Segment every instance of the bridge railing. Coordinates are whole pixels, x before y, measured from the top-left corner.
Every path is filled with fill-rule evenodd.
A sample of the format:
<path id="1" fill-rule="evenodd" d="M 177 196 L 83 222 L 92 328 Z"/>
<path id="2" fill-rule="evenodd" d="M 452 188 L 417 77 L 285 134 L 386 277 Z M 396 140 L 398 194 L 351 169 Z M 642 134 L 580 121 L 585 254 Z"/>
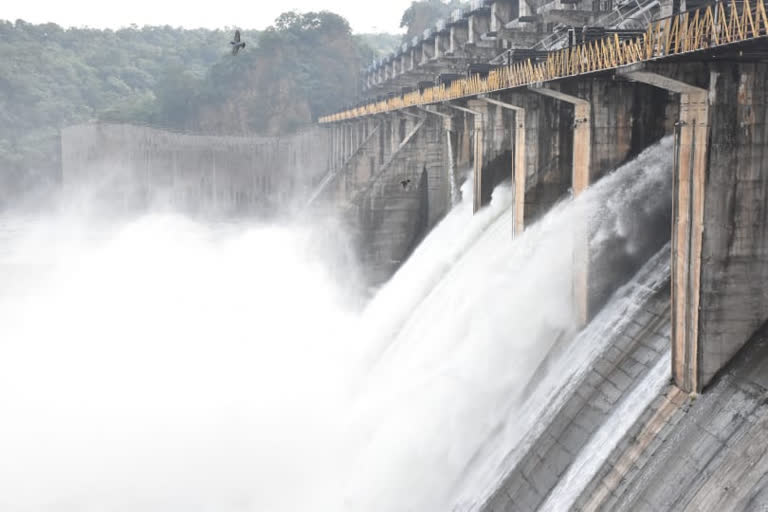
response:
<path id="1" fill-rule="evenodd" d="M 573 47 L 550 52 L 544 60 L 535 63 L 530 59 L 491 71 L 485 79 L 477 75 L 452 82 L 449 86 L 441 85 L 366 105 L 320 118 L 319 123 L 335 122 L 402 109 L 407 107 L 442 102 L 584 74 L 607 70 L 630 64 L 649 61 L 768 36 L 768 17 L 764 0 L 731 0 L 716 3 L 659 20 L 650 24 L 643 35 L 633 40 L 620 40 L 617 34 L 605 39 L 587 42 Z"/>

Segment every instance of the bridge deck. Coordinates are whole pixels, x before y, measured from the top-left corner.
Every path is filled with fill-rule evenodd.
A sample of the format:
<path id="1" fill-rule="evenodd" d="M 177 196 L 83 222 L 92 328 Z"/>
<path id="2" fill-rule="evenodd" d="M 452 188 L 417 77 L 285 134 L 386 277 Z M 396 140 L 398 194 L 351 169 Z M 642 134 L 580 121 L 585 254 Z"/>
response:
<path id="1" fill-rule="evenodd" d="M 621 41 L 618 35 L 551 52 L 543 61 L 534 63 L 529 59 L 493 71 L 484 79 L 478 75 L 455 81 L 449 86 L 441 85 L 348 110 L 320 118 L 319 123 L 337 122 L 401 109 L 413 106 L 431 104 L 475 96 L 481 94 L 539 84 L 564 78 L 611 70 L 638 63 L 665 60 L 684 56 L 707 58 L 716 50 L 737 49 L 742 46 L 754 48 L 754 43 L 768 37 L 768 16 L 765 5 L 766 0 L 723 1 L 656 21 L 650 25 L 642 36 L 630 41 Z"/>

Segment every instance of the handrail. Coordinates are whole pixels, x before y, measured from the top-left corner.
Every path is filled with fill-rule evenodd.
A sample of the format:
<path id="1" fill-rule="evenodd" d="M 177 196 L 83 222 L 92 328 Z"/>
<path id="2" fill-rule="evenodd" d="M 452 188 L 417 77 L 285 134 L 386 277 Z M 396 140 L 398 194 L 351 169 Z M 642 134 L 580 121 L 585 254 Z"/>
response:
<path id="1" fill-rule="evenodd" d="M 643 13 L 650 6 L 654 4 L 658 5 L 658 0 L 627 0 L 621 4 L 616 6 L 610 11 L 597 19 L 593 24 L 597 26 L 612 28 L 619 25 L 628 19 L 632 18 L 639 13 Z M 563 33 L 553 32 L 536 43 L 533 48 L 540 48 L 546 50 L 554 50 L 556 46 L 560 46 L 568 40 L 568 33 Z M 651 22 L 646 16 L 646 22 Z"/>
<path id="2" fill-rule="evenodd" d="M 726 0 L 665 18 L 650 24 L 643 35 L 628 41 L 619 40 L 618 33 L 606 39 L 587 42 L 579 45 L 550 52 L 545 60 L 535 63 L 530 59 L 491 71 L 485 79 L 477 75 L 452 82 L 450 86 L 440 85 L 359 107 L 320 118 L 319 123 L 329 123 L 396 110 L 408 107 L 441 102 L 573 76 L 612 69 L 623 66 L 764 37 L 768 34 L 768 17 L 764 0 Z"/>

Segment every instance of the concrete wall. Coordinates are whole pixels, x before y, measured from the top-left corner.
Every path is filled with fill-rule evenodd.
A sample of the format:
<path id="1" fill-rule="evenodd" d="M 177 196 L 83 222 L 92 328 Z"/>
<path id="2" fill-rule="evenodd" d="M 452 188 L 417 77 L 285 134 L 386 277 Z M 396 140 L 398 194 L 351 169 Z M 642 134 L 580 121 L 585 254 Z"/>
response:
<path id="1" fill-rule="evenodd" d="M 649 372 L 660 358 L 669 351 L 670 314 L 669 307 L 669 262 L 663 257 L 656 257 L 644 271 L 644 276 L 634 285 L 640 293 L 636 311 L 602 330 L 597 330 L 593 335 L 609 337 L 603 350 L 592 362 L 588 369 L 578 377 L 578 381 L 562 399 L 562 403 L 550 418 L 542 418 L 543 423 L 524 454 L 519 455 L 513 467 L 496 491 L 479 510 L 486 512 L 524 512 L 538 509 L 581 452 L 589 439 Z"/>
<path id="2" fill-rule="evenodd" d="M 677 99 L 667 92 L 641 83 L 633 83 L 607 76 L 554 83 L 546 89 L 540 88 L 489 95 L 489 101 L 500 101 L 508 105 L 506 109 L 497 104 L 474 100 L 467 102 L 471 108 L 482 113 L 484 124 L 482 131 L 483 154 L 480 161 L 474 161 L 476 173 L 480 172 L 480 204 L 488 204 L 492 188 L 511 175 L 513 155 L 517 152 L 516 130 L 525 129 L 525 183 L 516 194 L 525 196 L 517 199 L 516 217 L 523 216 L 523 225 L 529 225 L 570 193 L 576 193 L 632 158 L 642 150 L 673 130 L 677 112 Z M 634 234 L 645 238 L 640 245 L 648 250 L 630 257 L 623 251 L 603 251 L 599 259 L 586 260 L 586 254 L 574 258 L 584 259 L 584 315 L 586 320 L 601 308 L 608 296 L 638 270 L 648 257 L 669 239 L 670 211 L 661 215 L 649 216 L 643 219 L 646 229 Z M 525 128 L 520 127 L 510 106 L 525 109 Z M 583 236 L 585 245 L 590 227 L 585 224 Z"/>
<path id="3" fill-rule="evenodd" d="M 331 193 L 325 195 L 344 211 L 350 230 L 354 232 L 359 249 L 359 256 L 371 285 L 377 285 L 388 279 L 427 233 L 447 212 L 451 204 L 451 158 L 445 121 L 441 116 L 423 113 L 389 114 L 347 123 L 348 129 L 360 135 L 346 135 L 358 144 L 343 158 L 332 155 L 331 160 L 343 162 L 341 167 L 332 171 L 336 173 Z M 337 137 L 343 128 L 332 126 L 328 129 L 337 133 L 330 138 Z"/>
<path id="4" fill-rule="evenodd" d="M 715 381 L 709 391 L 694 400 L 671 385 L 642 415 L 596 474 L 577 502 L 577 510 L 594 511 L 674 510 L 678 511 L 727 510 L 740 511 L 764 509 L 768 500 L 768 406 L 765 399 L 768 389 L 768 332 L 764 327 Z"/>
<path id="5" fill-rule="evenodd" d="M 494 186 L 511 176 L 519 145 L 524 146 L 523 185 L 516 182 L 515 226 L 531 224 L 571 191 L 576 194 L 666 134 L 676 134 L 675 150 L 668 158 L 676 167 L 670 186 L 675 198 L 670 214 L 647 219 L 647 230 L 636 235 L 656 239 L 655 244 L 643 243 L 649 252 L 628 258 L 624 252 L 603 251 L 599 260 L 575 254 L 583 270 L 574 285 L 585 321 L 598 311 L 612 291 L 629 277 L 657 247 L 673 236 L 672 324 L 673 375 L 683 390 L 701 390 L 768 316 L 768 205 L 768 168 L 766 120 L 766 65 L 723 58 L 710 62 L 653 63 L 589 76 L 559 80 L 536 87 L 515 89 L 429 107 L 449 119 L 441 125 L 450 135 L 434 137 L 428 152 L 420 132 L 405 148 L 397 147 L 416 118 L 430 115 L 418 110 L 374 116 L 386 125 L 378 139 L 379 162 L 398 154 L 389 176 L 407 176 L 416 184 L 415 168 L 447 166 L 452 162 L 454 170 L 467 163 L 475 168 L 477 209 L 488 202 Z M 388 190 L 368 199 L 363 225 L 375 226 L 374 232 L 366 234 L 372 260 L 387 261 L 391 272 L 411 249 L 414 228 L 405 221 L 382 221 L 383 217 L 412 219 L 419 208 L 414 189 L 404 198 L 393 182 Z M 371 174 L 371 158 L 365 149 L 362 161 L 355 164 L 355 188 Z M 428 227 L 445 212 L 444 201 L 434 210 L 434 192 L 429 192 L 427 201 Z M 524 127 L 520 125 L 516 112 L 498 105 L 498 101 L 525 110 Z M 587 240 L 589 225 L 573 235 Z M 518 130 L 525 132 L 524 142 L 518 141 Z M 405 230 L 400 236 L 395 225 Z"/>
<path id="6" fill-rule="evenodd" d="M 710 118 L 709 160 L 706 171 L 703 228 L 699 326 L 700 383 L 704 386 L 768 317 L 768 149 L 768 131 L 766 127 L 768 96 L 765 85 L 768 74 L 768 64 L 728 63 L 712 66 L 709 90 Z"/>
<path id="7" fill-rule="evenodd" d="M 286 137 L 222 137 L 179 134 L 140 126 L 95 123 L 68 127 L 62 130 L 61 140 L 64 187 L 72 194 L 84 194 L 115 209 L 141 209 L 153 206 L 170 206 L 188 211 L 214 211 L 224 213 L 253 213 L 270 214 L 295 207 L 312 191 L 314 185 L 327 172 L 330 154 L 330 144 L 325 130 L 317 128 Z"/>

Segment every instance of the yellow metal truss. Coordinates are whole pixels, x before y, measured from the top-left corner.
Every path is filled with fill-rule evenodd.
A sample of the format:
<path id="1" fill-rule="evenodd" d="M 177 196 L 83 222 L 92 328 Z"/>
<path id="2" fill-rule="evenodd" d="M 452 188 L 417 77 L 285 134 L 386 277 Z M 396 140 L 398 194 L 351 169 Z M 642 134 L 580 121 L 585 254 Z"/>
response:
<path id="1" fill-rule="evenodd" d="M 319 119 L 319 123 L 331 123 L 401 109 L 406 107 L 436 103 L 588 73 L 607 70 L 630 64 L 648 61 L 764 37 L 768 34 L 768 19 L 764 0 L 723 1 L 657 21 L 649 25 L 645 34 L 633 40 L 622 42 L 616 34 L 606 39 L 587 42 L 573 47 L 550 52 L 544 61 L 533 63 L 530 59 L 491 71 L 485 79 L 477 75 L 452 82 L 450 86 L 440 85 L 323 117 Z"/>

